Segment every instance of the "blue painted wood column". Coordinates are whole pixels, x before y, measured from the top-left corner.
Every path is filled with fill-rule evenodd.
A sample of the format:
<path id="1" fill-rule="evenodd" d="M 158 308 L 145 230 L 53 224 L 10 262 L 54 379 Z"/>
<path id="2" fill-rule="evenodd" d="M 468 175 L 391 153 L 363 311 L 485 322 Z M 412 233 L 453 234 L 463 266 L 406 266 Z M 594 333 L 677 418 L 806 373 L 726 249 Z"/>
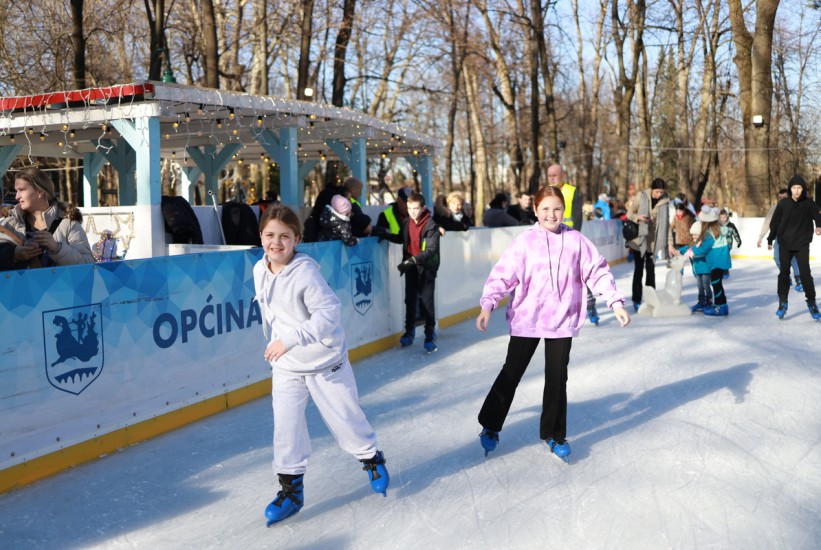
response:
<path id="1" fill-rule="evenodd" d="M 433 205 L 435 198 L 433 195 L 433 185 L 432 181 L 433 167 L 432 157 L 429 155 L 417 155 L 413 156 L 405 156 L 404 158 L 419 175 L 421 180 L 421 190 L 426 200 L 426 205 Z"/>
<path id="2" fill-rule="evenodd" d="M 23 149 L 23 144 L 16 144 L 0 147 L 0 173 L 5 173 Z"/>
<path id="3" fill-rule="evenodd" d="M 105 155 L 99 152 L 83 153 L 83 196 L 84 198 L 83 207 L 99 207 L 98 188 L 98 176 L 99 172 L 106 161 Z"/>
<path id="4" fill-rule="evenodd" d="M 182 167 L 184 178 L 182 194 L 192 205 L 194 198 L 194 183 L 201 173 L 204 177 L 204 181 L 206 193 L 205 200 L 206 205 L 211 204 L 211 199 L 207 197 L 208 190 L 218 196 L 219 174 L 241 148 L 239 143 L 228 143 L 218 153 L 216 145 L 207 145 L 202 148 L 192 146 L 185 149 L 187 153 L 195 163 L 196 167 Z"/>
<path id="5" fill-rule="evenodd" d="M 261 131 L 254 136 L 257 141 L 265 150 L 268 155 L 276 161 L 280 168 L 280 202 L 298 211 L 304 206 L 304 179 L 307 175 L 316 165 L 319 161 L 311 160 L 300 162 L 298 158 L 297 127 L 286 127 L 279 129 L 279 136 L 267 129 Z"/>
<path id="6" fill-rule="evenodd" d="M 331 139 L 325 140 L 326 144 L 343 163 L 350 169 L 352 176 L 365 183 L 367 182 L 367 150 L 365 138 L 353 138 L 350 148 L 341 140 Z"/>

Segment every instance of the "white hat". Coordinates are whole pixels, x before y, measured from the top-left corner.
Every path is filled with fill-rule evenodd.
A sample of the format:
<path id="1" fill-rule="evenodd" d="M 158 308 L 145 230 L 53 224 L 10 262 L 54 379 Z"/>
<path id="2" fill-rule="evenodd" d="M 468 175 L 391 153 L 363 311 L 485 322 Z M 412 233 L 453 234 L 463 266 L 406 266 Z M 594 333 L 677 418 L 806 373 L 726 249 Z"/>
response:
<path id="1" fill-rule="evenodd" d="M 695 221 L 691 227 L 690 228 L 690 234 L 696 236 L 700 236 L 702 231 L 702 223 L 699 221 Z"/>
<path id="2" fill-rule="evenodd" d="M 704 222 L 714 222 L 718 220 L 718 209 L 710 207 L 709 205 L 704 205 L 701 210 L 698 217 L 699 221 Z"/>

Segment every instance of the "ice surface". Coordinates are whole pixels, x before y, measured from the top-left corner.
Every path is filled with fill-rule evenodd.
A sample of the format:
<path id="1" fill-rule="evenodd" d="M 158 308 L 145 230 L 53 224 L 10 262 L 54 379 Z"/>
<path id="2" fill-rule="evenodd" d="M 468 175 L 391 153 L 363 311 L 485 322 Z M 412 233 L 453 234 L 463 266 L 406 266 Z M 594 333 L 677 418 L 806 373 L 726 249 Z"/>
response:
<path id="1" fill-rule="evenodd" d="M 768 548 L 813 549 L 821 547 L 821 326 L 810 318 L 801 295 L 793 291 L 786 321 L 776 319 L 776 274 L 773 262 L 738 260 L 726 285 L 730 309 L 729 318 L 633 316 L 633 325 L 622 330 L 601 302 L 601 326 L 587 325 L 573 344 L 569 377 L 569 431 L 572 465 L 564 466 L 551 457 L 537 436 L 543 378 L 541 346 L 521 384 L 497 449 L 486 459 L 478 439 L 477 411 L 504 358 L 508 338 L 502 312 L 494 313 L 488 333 L 478 333 L 471 321 L 440 331 L 438 353 L 424 355 L 421 340 L 406 350 L 398 347 L 354 365 L 363 407 L 376 428 L 392 479 L 386 498 L 372 492 L 359 463 L 336 446 L 312 404 L 307 411 L 314 451 L 305 480 L 305 507 L 295 516 L 266 530 L 263 510 L 277 490 L 271 469 L 272 413 L 266 397 L 0 497 L 0 548 L 290 548 L 431 548 Z M 619 287 L 629 295 L 632 266 L 615 266 Z M 686 272 L 683 295 L 684 303 L 696 302 L 695 280 Z M 661 267 L 656 277 L 663 282 L 666 270 Z"/>

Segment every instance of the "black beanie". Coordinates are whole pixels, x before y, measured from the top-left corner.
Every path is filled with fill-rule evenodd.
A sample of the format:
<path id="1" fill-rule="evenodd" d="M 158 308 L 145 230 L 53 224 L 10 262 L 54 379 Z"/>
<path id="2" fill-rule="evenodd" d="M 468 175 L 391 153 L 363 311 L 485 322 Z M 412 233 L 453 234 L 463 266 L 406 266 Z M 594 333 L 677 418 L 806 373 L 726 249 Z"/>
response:
<path id="1" fill-rule="evenodd" d="M 651 185 L 651 189 L 666 189 L 666 182 L 661 178 L 657 178 L 652 181 Z"/>
<path id="2" fill-rule="evenodd" d="M 789 181 L 788 188 L 790 188 L 795 185 L 799 185 L 803 188 L 805 195 L 807 192 L 807 186 L 806 182 L 802 176 L 796 175 Z"/>

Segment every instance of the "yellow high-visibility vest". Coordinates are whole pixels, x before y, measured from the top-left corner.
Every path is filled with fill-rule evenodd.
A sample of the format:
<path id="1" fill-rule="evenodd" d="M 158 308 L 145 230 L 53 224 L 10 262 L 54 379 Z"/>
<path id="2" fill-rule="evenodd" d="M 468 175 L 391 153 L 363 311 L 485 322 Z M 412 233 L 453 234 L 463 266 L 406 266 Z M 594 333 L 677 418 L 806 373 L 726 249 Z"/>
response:
<path id="1" fill-rule="evenodd" d="M 399 234 L 401 229 L 400 224 L 396 217 L 393 206 L 391 205 L 385 210 L 383 212 L 387 221 L 389 225 L 389 229 L 390 233 L 395 234 Z"/>
<path id="2" fill-rule="evenodd" d="M 576 187 L 566 183 L 561 186 L 561 191 L 564 198 L 565 206 L 565 210 L 563 222 L 566 226 L 573 227 L 573 201 L 576 191 Z"/>

